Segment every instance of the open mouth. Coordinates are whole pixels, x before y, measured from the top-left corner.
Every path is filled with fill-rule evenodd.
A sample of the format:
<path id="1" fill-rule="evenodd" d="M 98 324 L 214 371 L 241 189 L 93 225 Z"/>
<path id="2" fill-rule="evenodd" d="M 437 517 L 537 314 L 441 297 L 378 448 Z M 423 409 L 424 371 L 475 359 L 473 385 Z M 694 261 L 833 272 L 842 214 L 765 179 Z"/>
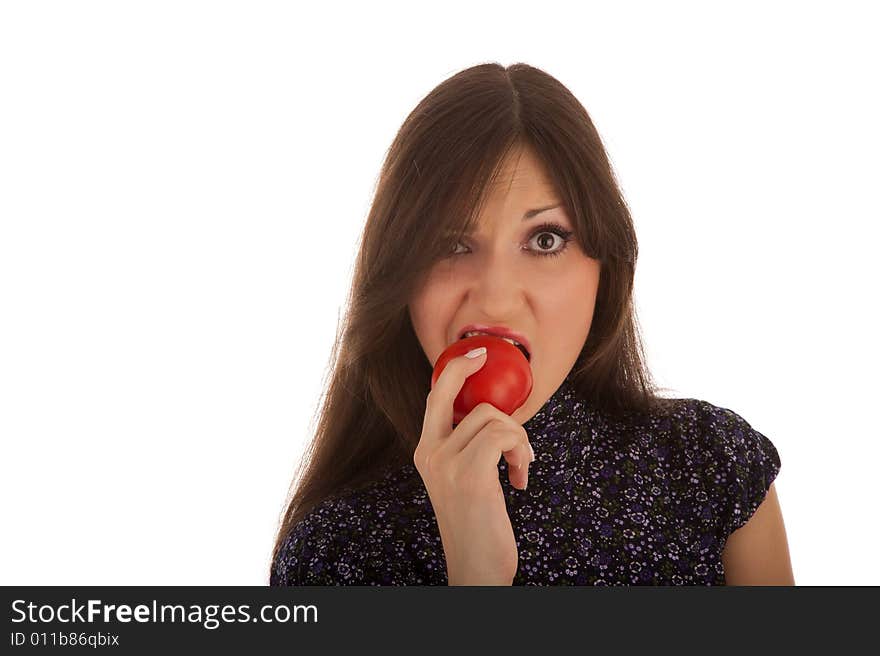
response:
<path id="1" fill-rule="evenodd" d="M 511 338 L 493 334 L 488 332 L 480 331 L 467 331 L 460 336 L 459 340 L 476 335 L 486 335 L 498 337 L 512 344 L 520 350 L 529 362 L 531 358 L 529 351 L 519 342 Z"/>

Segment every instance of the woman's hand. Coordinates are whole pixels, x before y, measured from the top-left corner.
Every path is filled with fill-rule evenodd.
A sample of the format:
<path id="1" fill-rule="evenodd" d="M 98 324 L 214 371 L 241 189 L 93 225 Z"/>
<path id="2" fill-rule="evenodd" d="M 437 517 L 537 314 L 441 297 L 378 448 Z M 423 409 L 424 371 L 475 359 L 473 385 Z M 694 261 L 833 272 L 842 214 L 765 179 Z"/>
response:
<path id="1" fill-rule="evenodd" d="M 527 485 L 529 464 L 534 458 L 525 429 L 509 416 L 487 403 L 478 404 L 453 430 L 453 402 L 468 376 L 479 370 L 486 361 L 486 353 L 473 359 L 459 356 L 448 363 L 428 395 L 422 433 L 414 454 L 414 463 L 425 484 L 437 519 L 446 558 L 449 585 L 511 585 L 518 566 L 518 555 L 514 536 L 498 474 L 498 463 L 503 454 L 509 466 L 511 484 L 524 490 Z"/>

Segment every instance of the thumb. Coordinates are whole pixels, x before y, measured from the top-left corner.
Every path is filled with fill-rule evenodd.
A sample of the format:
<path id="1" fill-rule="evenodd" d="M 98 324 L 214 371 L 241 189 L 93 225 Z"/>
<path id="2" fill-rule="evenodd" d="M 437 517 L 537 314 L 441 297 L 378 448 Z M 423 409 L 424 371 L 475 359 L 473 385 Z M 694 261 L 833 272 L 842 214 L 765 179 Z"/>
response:
<path id="1" fill-rule="evenodd" d="M 467 359 L 477 362 L 481 364 L 485 358 L 483 358 L 487 351 L 487 347 L 483 346 L 472 349 L 463 356 Z"/>

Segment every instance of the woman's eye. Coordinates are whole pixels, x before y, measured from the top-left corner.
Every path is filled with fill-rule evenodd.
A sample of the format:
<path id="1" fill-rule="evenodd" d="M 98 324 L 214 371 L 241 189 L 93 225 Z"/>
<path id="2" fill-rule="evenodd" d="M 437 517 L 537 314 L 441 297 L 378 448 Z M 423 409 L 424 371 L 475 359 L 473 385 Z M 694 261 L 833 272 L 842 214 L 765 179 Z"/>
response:
<path id="1" fill-rule="evenodd" d="M 529 247 L 525 249 L 528 254 L 535 256 L 556 256 L 562 254 L 566 249 L 568 243 L 571 239 L 573 232 L 553 223 L 549 223 L 538 227 L 528 241 Z M 467 250 L 459 250 L 459 248 L 467 248 L 461 241 L 451 243 L 449 254 L 453 256 L 466 254 Z"/>
<path id="2" fill-rule="evenodd" d="M 573 232 L 555 223 L 547 223 L 538 227 L 532 238 L 529 241 L 530 244 L 534 243 L 534 247 L 528 249 L 529 254 L 537 256 L 557 256 L 562 254 L 567 248 L 567 244 L 572 239 Z"/>
<path id="3" fill-rule="evenodd" d="M 562 251 L 562 246 L 567 242 L 562 236 L 554 232 L 549 232 L 546 231 L 538 233 L 529 242 L 534 244 L 533 250 L 543 254 L 555 254 Z"/>

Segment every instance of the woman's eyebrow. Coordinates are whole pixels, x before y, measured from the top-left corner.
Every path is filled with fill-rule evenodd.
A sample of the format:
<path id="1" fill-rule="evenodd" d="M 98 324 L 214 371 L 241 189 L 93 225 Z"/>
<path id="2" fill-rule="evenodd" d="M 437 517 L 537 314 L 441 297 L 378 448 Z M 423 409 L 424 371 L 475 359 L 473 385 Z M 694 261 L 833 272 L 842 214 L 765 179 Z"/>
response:
<path id="1" fill-rule="evenodd" d="M 539 214 L 543 212 L 563 206 L 563 203 L 559 202 L 552 205 L 542 207 L 529 210 L 525 212 L 522 218 L 523 221 L 530 219 Z M 454 233 L 447 231 L 447 237 L 453 237 Z"/>
<path id="2" fill-rule="evenodd" d="M 538 214 L 548 210 L 560 207 L 563 203 L 556 203 L 556 204 L 539 208 L 528 210 L 523 216 L 523 220 L 527 220 L 532 218 Z"/>

